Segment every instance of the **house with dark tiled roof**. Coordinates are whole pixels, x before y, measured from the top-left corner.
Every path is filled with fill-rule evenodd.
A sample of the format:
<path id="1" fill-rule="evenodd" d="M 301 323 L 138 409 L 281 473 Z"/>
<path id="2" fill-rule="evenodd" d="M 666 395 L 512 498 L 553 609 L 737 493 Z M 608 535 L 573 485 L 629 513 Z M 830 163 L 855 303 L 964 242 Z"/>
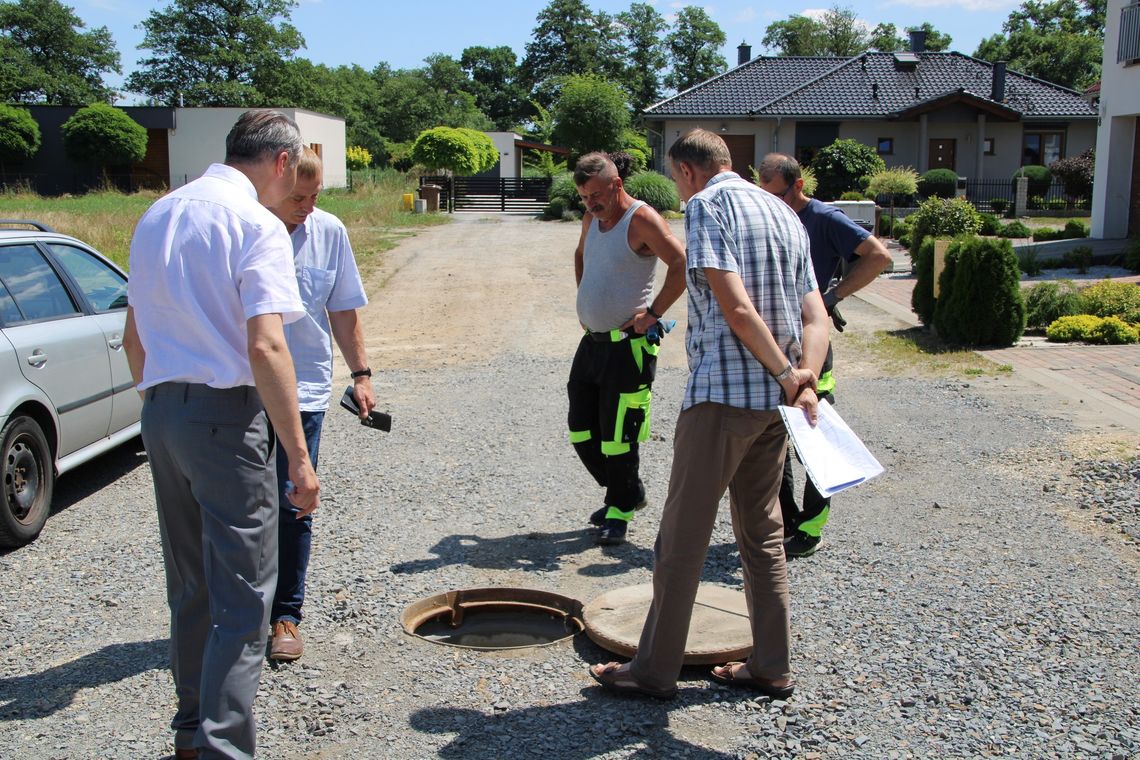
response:
<path id="1" fill-rule="evenodd" d="M 664 155 L 674 140 L 690 128 L 702 127 L 722 134 L 733 156 L 733 169 L 744 175 L 769 151 L 789 152 L 803 162 L 836 139 L 849 138 L 876 148 L 888 166 L 910 166 L 920 173 L 933 168 L 948 168 L 972 180 L 1006 180 L 1023 164 L 1048 164 L 1059 158 L 1079 154 L 1096 144 L 1097 112 L 1081 93 L 1007 69 L 1003 62 L 991 63 L 954 52 L 925 51 L 925 32 L 913 31 L 910 50 L 893 53 L 868 52 L 852 57 L 750 57 L 750 47 L 741 44 L 737 67 L 645 109 L 643 114 L 657 158 Z"/>

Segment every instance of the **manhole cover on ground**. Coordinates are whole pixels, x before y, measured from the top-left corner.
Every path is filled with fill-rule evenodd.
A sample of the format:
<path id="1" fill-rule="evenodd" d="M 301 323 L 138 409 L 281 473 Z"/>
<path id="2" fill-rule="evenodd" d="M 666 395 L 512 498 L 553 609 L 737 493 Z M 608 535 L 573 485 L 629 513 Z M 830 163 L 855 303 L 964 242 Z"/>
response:
<path id="1" fill-rule="evenodd" d="M 684 663 L 689 665 L 721 664 L 729 661 L 745 659 L 752 651 L 752 638 L 745 597 L 742 592 L 718 586 L 700 585 L 686 644 Z M 587 635 L 603 649 L 631 659 L 636 652 L 640 636 L 652 599 L 653 591 L 652 584 L 643 584 L 610 591 L 594 599 L 585 606 L 583 614 Z"/>
<path id="2" fill-rule="evenodd" d="M 415 602 L 407 607 L 400 619 L 405 632 L 437 643 L 469 648 L 498 650 L 547 645 L 573 636 L 583 630 L 581 604 L 578 600 L 544 591 L 514 588 L 485 588 L 450 591 Z"/>

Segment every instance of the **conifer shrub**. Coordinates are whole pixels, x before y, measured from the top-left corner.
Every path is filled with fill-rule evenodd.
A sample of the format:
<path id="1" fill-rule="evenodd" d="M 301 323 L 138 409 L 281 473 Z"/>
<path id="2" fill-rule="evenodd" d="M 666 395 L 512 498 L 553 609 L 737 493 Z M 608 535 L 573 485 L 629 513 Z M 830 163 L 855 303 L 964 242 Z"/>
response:
<path id="1" fill-rule="evenodd" d="M 562 201 L 562 211 L 575 211 L 583 212 L 584 208 L 571 172 L 563 172 L 553 177 L 550 189 L 546 216 L 553 219 L 562 218 L 561 210 L 558 214 L 552 214 L 550 205 L 556 198 Z"/>
<path id="2" fill-rule="evenodd" d="M 1049 227 L 1043 227 L 1032 230 L 1032 238 L 1034 242 L 1045 242 L 1060 239 L 1063 235 L 1063 231 Z"/>
<path id="3" fill-rule="evenodd" d="M 935 304 L 934 323 L 941 336 L 953 342 L 971 346 L 1011 346 L 1020 338 L 1026 327 L 1026 310 L 1020 287 L 1020 274 L 1017 258 L 1009 241 L 971 235 L 959 238 L 947 253 L 946 264 L 940 279 L 941 296 Z"/>
<path id="4" fill-rule="evenodd" d="M 677 210 L 679 203 L 679 196 L 674 182 L 659 173 L 651 171 L 646 171 L 634 175 L 624 182 L 626 191 L 633 197 L 646 203 L 659 212 Z"/>
<path id="5" fill-rule="evenodd" d="M 1065 252 L 1062 258 L 1062 262 L 1067 266 L 1076 268 L 1080 274 L 1086 274 L 1091 263 L 1093 252 L 1091 246 L 1080 246 L 1070 251 Z"/>
<path id="6" fill-rule="evenodd" d="M 911 301 L 912 309 L 924 325 L 933 325 L 935 306 L 935 299 L 933 293 L 934 239 L 929 237 L 917 250 L 912 249 L 912 263 L 916 278 L 915 286 L 912 290 Z"/>
<path id="7" fill-rule="evenodd" d="M 1044 329 L 1061 317 L 1079 314 L 1082 308 L 1079 293 L 1073 281 L 1069 280 L 1040 282 L 1027 289 L 1024 294 L 1026 309 L 1026 317 L 1027 329 Z"/>

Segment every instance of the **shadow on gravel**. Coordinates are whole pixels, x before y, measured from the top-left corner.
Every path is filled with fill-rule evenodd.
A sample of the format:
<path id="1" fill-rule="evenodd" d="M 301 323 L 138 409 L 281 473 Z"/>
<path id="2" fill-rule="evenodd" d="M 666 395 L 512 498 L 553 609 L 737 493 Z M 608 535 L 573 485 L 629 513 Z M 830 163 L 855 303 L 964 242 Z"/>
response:
<path id="1" fill-rule="evenodd" d="M 52 515 L 56 514 L 97 493 L 147 462 L 141 437 L 136 437 L 116 448 L 72 470 L 58 480 L 55 485 L 52 502 Z"/>
<path id="2" fill-rule="evenodd" d="M 0 679 L 0 721 L 25 720 L 44 718 L 68 707 L 80 690 L 97 687 L 120 681 L 150 670 L 165 669 L 169 661 L 169 639 L 113 644 L 74 660 L 35 674 Z"/>
<path id="3" fill-rule="evenodd" d="M 435 557 L 393 563 L 390 567 L 391 573 L 406 574 L 429 572 L 453 565 L 462 565 L 482 569 L 538 571 L 548 572 L 561 569 L 565 557 L 580 554 L 596 547 L 594 531 L 586 529 L 556 533 L 535 532 L 494 538 L 485 538 L 472 534 L 458 534 L 445 537 L 428 551 Z M 604 555 L 618 561 L 585 565 L 578 570 L 579 574 L 590 577 L 613 577 L 637 568 L 652 569 L 653 551 L 628 542 L 619 546 L 602 548 Z M 701 580 L 732 585 L 741 583 L 738 560 L 733 557 L 737 551 L 734 543 L 711 546 Z"/>
<path id="4" fill-rule="evenodd" d="M 587 687 L 583 689 L 584 701 L 504 711 L 489 715 L 477 710 L 457 708 L 429 708 L 416 711 L 410 717 L 411 728 L 429 734 L 458 733 L 457 737 L 438 750 L 438 757 L 468 760 L 501 760 L 518 757 L 556 757 L 569 760 L 590 758 L 641 745 L 630 757 L 655 758 L 685 757 L 700 760 L 717 760 L 737 757 L 733 754 L 714 751 L 678 739 L 668 732 L 670 711 L 721 700 L 724 696 L 708 690 L 682 689 L 677 699 L 669 703 L 618 697 L 604 693 L 601 688 Z"/>

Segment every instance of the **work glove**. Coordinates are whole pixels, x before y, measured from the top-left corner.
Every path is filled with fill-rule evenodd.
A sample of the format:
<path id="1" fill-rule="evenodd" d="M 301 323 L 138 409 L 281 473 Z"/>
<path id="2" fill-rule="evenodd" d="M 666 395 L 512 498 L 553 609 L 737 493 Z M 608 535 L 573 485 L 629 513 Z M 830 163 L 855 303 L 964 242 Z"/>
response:
<path id="1" fill-rule="evenodd" d="M 832 305 L 829 311 L 833 324 L 838 332 L 843 332 L 847 321 L 842 316 L 836 305 Z"/>
<path id="2" fill-rule="evenodd" d="M 833 287 L 824 292 L 822 296 L 824 304 L 828 314 L 831 315 L 833 311 L 840 299 L 837 295 L 835 287 Z"/>

